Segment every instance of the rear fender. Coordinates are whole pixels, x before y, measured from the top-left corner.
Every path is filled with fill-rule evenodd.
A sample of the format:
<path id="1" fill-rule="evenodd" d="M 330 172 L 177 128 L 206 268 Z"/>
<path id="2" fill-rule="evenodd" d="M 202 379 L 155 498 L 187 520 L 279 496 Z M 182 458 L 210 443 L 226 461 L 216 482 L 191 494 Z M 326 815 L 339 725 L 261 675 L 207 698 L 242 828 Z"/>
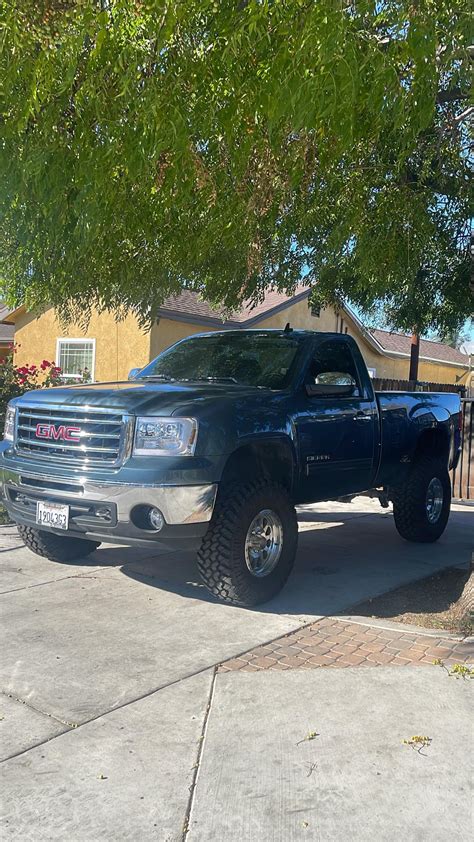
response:
<path id="1" fill-rule="evenodd" d="M 411 462 L 421 457 L 428 455 L 434 458 L 444 458 L 448 467 L 452 460 L 452 446 L 454 439 L 454 418 L 444 407 L 431 404 L 418 404 L 410 415 L 410 419 L 414 426 L 415 434 L 412 447 L 410 449 Z"/>

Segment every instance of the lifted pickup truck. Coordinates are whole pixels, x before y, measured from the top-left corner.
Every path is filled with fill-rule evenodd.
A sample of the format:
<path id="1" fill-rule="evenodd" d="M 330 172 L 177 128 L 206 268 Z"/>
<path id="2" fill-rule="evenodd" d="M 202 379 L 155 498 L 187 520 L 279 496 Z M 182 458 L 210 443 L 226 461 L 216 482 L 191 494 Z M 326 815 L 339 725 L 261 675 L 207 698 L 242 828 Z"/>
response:
<path id="1" fill-rule="evenodd" d="M 435 542 L 445 530 L 450 510 L 450 484 L 448 469 L 456 465 L 460 450 L 460 399 L 454 394 L 375 392 L 357 344 L 348 335 L 292 330 L 283 330 L 226 331 L 192 336 L 175 344 L 125 382 L 85 385 L 34 391 L 12 401 L 7 411 L 4 441 L 0 445 L 0 486 L 5 505 L 26 545 L 37 554 L 62 562 L 84 557 L 104 542 L 131 544 L 153 543 L 163 548 L 198 548 L 198 566 L 204 584 L 217 598 L 243 605 L 254 605 L 272 598 L 286 582 L 295 560 L 298 533 L 295 505 L 368 493 L 378 496 L 383 506 L 392 501 L 396 529 L 407 541 Z"/>

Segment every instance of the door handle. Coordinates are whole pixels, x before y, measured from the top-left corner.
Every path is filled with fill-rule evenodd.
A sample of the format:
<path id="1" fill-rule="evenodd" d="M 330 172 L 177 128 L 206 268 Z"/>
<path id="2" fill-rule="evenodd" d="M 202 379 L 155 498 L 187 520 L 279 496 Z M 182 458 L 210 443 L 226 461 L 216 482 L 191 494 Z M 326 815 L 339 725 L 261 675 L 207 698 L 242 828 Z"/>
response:
<path id="1" fill-rule="evenodd" d="M 356 421 L 368 422 L 373 420 L 373 416 L 371 415 L 360 412 L 356 414 L 353 418 Z"/>

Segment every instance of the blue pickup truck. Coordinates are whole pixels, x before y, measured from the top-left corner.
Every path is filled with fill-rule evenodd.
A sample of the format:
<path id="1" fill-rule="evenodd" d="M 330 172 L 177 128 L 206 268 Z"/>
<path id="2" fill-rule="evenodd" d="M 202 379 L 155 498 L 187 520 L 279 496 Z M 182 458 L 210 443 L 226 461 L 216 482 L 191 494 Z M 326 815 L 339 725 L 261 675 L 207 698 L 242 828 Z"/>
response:
<path id="1" fill-rule="evenodd" d="M 460 450 L 460 399 L 454 394 L 387 392 L 375 393 L 358 345 L 347 335 L 293 330 L 288 326 L 283 330 L 225 331 L 192 336 L 173 345 L 142 370 L 134 370 L 127 382 L 89 384 L 30 392 L 9 404 L 0 456 L 0 488 L 5 505 L 26 545 L 37 554 L 63 562 L 85 557 L 103 542 L 137 545 L 153 543 L 160 548 L 197 548 L 199 572 L 206 587 L 218 598 L 241 605 L 254 605 L 272 598 L 286 582 L 295 560 L 298 533 L 295 505 L 368 493 L 379 497 L 382 507 L 392 500 L 395 526 L 405 540 L 435 542 L 445 530 L 450 510 L 449 469 L 457 464 Z"/>

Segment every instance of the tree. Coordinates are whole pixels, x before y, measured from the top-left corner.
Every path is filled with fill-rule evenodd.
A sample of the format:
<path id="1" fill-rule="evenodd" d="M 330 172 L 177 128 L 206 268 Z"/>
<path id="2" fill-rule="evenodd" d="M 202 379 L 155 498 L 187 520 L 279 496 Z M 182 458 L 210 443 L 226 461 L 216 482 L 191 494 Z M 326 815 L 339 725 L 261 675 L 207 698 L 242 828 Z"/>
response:
<path id="1" fill-rule="evenodd" d="M 455 349 L 461 349 L 464 344 L 470 340 L 470 334 L 467 330 L 457 329 L 452 329 L 437 335 L 437 339 Z"/>
<path id="2" fill-rule="evenodd" d="M 466 573 L 466 577 L 460 597 L 450 606 L 450 611 L 453 619 L 458 627 L 468 635 L 472 634 L 474 627 L 474 556 L 472 556 L 469 568 Z"/>
<path id="3" fill-rule="evenodd" d="M 269 285 L 290 292 L 302 277 L 316 284 L 321 304 L 348 298 L 366 311 L 381 300 L 393 325 L 421 333 L 429 326 L 439 330 L 457 329 L 472 307 L 469 287 L 467 238 L 469 197 L 468 158 L 468 10 L 463 0 L 137 0 L 0 0 L 3 35 L 0 69 L 0 170 L 1 184 L 0 278 L 9 303 L 26 302 L 28 306 L 54 305 L 64 317 L 87 317 L 92 306 L 135 312 L 143 323 L 152 319 L 164 297 L 186 285 L 203 293 L 208 300 L 233 308 L 245 299 L 259 300 Z"/>

